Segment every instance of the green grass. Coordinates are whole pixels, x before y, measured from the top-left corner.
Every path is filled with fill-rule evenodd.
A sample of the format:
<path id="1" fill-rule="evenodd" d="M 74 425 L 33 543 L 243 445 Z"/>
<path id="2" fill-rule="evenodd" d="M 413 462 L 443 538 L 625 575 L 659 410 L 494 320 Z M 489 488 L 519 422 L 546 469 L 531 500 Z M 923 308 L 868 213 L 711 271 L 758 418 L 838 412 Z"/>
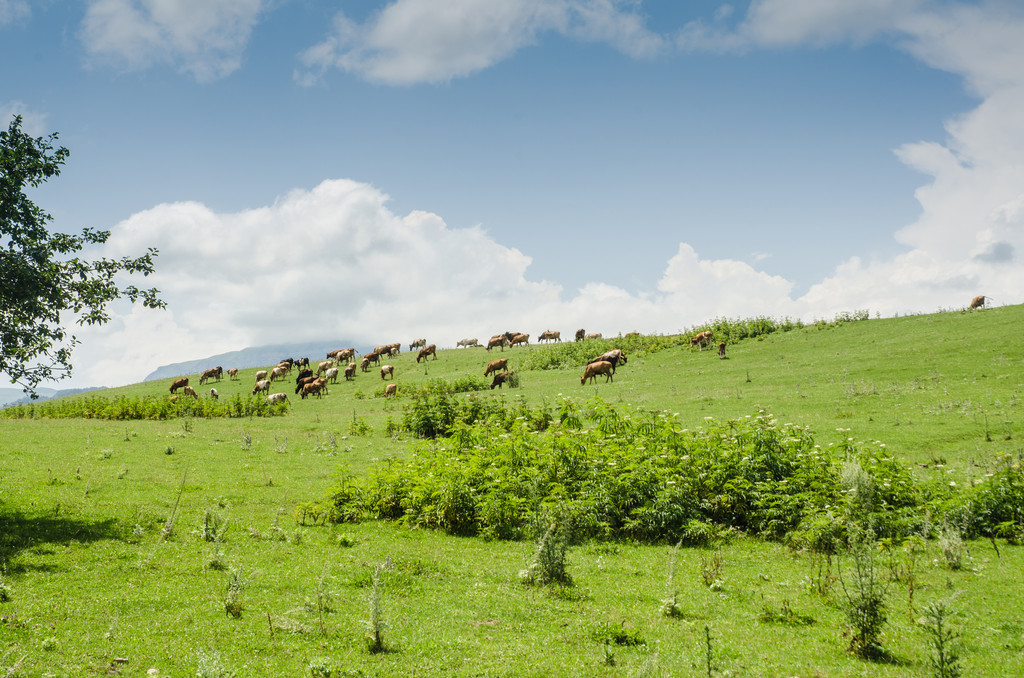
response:
<path id="1" fill-rule="evenodd" d="M 291 402 L 285 416 L 112 421 L 94 419 L 0 418 L 0 586 L 10 594 L 0 605 L 0 676 L 144 675 L 151 666 L 164 675 L 196 675 L 199 664 L 217 664 L 239 676 L 309 676 L 311 663 L 326 658 L 338 675 L 505 676 L 598 675 L 707 675 L 705 626 L 710 632 L 715 675 L 784 676 L 928 676 L 928 637 L 921 623 L 926 603 L 951 599 L 964 645 L 965 675 L 994 676 L 1024 674 L 1023 549 L 1003 541 L 970 541 L 964 568 L 948 570 L 937 542 L 929 541 L 913 566 L 897 544 L 891 570 L 913 573 L 889 583 L 889 623 L 881 637 L 895 664 L 872 664 L 850 656 L 837 567 L 850 564 L 741 535 L 722 542 L 720 583 L 709 589 L 701 574 L 718 547 L 679 549 L 671 583 L 679 602 L 679 617 L 662 615 L 673 547 L 619 541 L 578 543 L 567 555 L 573 588 L 525 586 L 518 577 L 536 551 L 534 541 L 489 541 L 380 522 L 311 526 L 294 521 L 296 506 L 328 497 L 343 476 L 362 477 L 390 459 L 404 459 L 422 444 L 408 434 L 386 435 L 388 424 L 401 424 L 415 387 L 480 377 L 487 360 L 506 356 L 521 378 L 520 389 L 457 395 L 554 408 L 565 397 L 585 408 L 595 395 L 620 410 L 668 410 L 685 428 L 770 411 L 778 421 L 811 427 L 820 445 L 881 441 L 922 480 L 967 484 L 983 478 L 998 455 L 1020 455 L 1024 366 L 1020 336 L 1024 306 L 950 313 L 799 328 L 729 344 L 727 361 L 667 337 L 664 349 L 646 351 L 612 339 L 593 343 L 593 356 L 621 344 L 631 358 L 610 384 L 580 386 L 581 366 L 546 369 L 557 346 L 535 346 L 488 353 L 480 349 L 445 350 L 424 365 L 407 352 L 393 360 L 400 397 L 387 400 L 375 369 L 330 387 L 330 396 L 302 401 L 282 382 Z M 380 581 L 385 652 L 370 654 L 365 640 L 374 570 L 387 561 Z M 115 388 L 101 396 L 130 398 L 165 397 L 169 381 Z M 225 601 L 232 567 L 244 578 L 239 619 L 225 613 Z M 214 383 L 223 399 L 250 392 L 255 370 L 243 370 L 239 380 Z M 221 542 L 208 542 L 201 534 L 208 510 L 228 521 Z M 173 533 L 163 535 L 173 514 Z"/>

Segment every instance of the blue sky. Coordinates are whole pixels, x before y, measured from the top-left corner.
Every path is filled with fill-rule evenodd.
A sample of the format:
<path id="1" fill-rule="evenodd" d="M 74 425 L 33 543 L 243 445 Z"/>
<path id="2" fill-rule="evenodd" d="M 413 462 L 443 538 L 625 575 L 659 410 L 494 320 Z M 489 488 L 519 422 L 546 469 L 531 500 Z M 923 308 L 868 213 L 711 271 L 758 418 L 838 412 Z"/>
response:
<path id="1" fill-rule="evenodd" d="M 733 3 L 608 0 L 402 0 L 329 3 L 306 0 L 0 0 L 0 59 L 19 65 L 0 74 L 0 119 L 20 113 L 34 135 L 56 131 L 72 154 L 63 174 L 32 195 L 62 230 L 97 227 L 113 230 L 106 257 L 160 248 L 154 280 L 171 306 L 165 313 L 119 305 L 109 326 L 80 331 L 74 384 L 122 383 L 139 379 L 158 365 L 249 346 L 295 340 L 338 338 L 374 344 L 426 336 L 441 346 L 510 329 L 676 332 L 717 316 L 773 315 L 812 319 L 861 308 L 883 315 L 961 307 L 979 293 L 1006 304 L 1024 301 L 1019 261 L 1024 215 L 1024 72 L 1024 7 L 1019 3 L 910 0 L 759 0 Z"/>

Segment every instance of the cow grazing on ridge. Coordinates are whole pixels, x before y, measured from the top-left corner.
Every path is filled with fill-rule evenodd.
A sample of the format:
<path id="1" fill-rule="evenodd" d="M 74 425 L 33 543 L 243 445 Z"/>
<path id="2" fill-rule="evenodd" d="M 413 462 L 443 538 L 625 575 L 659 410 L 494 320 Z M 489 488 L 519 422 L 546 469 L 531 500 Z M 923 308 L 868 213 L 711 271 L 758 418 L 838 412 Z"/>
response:
<path id="1" fill-rule="evenodd" d="M 508 359 L 499 359 L 490 362 L 486 367 L 485 372 L 483 376 L 486 377 L 492 373 L 497 373 L 500 371 L 507 370 L 507 365 Z"/>
<path id="2" fill-rule="evenodd" d="M 457 341 L 457 347 L 476 347 L 481 346 L 476 338 L 465 338 Z"/>
<path id="3" fill-rule="evenodd" d="M 185 377 L 173 381 L 169 389 L 171 394 L 173 394 L 180 388 L 186 387 L 189 383 L 189 378 Z"/>
<path id="4" fill-rule="evenodd" d="M 431 344 L 425 347 L 420 350 L 418 354 L 416 360 L 418 364 L 421 359 L 425 359 L 427 357 L 432 355 L 434 360 L 437 360 L 436 348 L 436 344 Z"/>
<path id="5" fill-rule="evenodd" d="M 982 296 L 977 296 L 973 298 L 970 304 L 969 309 L 974 310 L 972 309 L 983 308 L 985 307 L 986 298 L 983 294 Z"/>
<path id="6" fill-rule="evenodd" d="M 691 346 L 698 346 L 700 351 L 705 347 L 709 346 L 713 340 L 713 335 L 712 331 L 708 330 L 697 334 L 690 340 Z"/>
<path id="7" fill-rule="evenodd" d="M 492 391 L 495 387 L 502 388 L 503 384 L 507 382 L 510 383 L 510 389 L 513 385 L 511 379 L 514 373 L 510 371 L 505 371 L 495 374 L 490 387 Z"/>
<path id="8" fill-rule="evenodd" d="M 599 361 L 587 365 L 584 372 L 580 380 L 581 385 L 585 385 L 588 379 L 592 381 L 596 382 L 596 377 L 602 374 L 606 376 L 606 383 L 613 380 L 613 367 L 611 362 L 605 361 Z"/>
<path id="9" fill-rule="evenodd" d="M 580 328 L 576 331 L 574 340 L 578 342 L 585 340 L 585 329 Z"/>
<path id="10" fill-rule="evenodd" d="M 552 341 L 561 343 L 560 335 L 560 331 L 545 330 L 545 331 L 541 333 L 539 337 L 538 342 L 548 342 Z"/>

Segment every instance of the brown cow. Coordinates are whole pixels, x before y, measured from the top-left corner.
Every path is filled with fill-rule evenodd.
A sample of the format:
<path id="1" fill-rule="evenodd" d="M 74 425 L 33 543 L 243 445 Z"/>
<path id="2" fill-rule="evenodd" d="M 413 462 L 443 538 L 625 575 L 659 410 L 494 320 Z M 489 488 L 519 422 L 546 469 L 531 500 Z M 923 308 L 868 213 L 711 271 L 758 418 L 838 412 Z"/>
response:
<path id="1" fill-rule="evenodd" d="M 510 384 L 510 388 L 512 387 L 511 378 L 514 372 L 509 371 L 506 371 L 495 374 L 490 387 L 493 390 L 496 386 L 500 389 L 507 380 Z"/>
<path id="2" fill-rule="evenodd" d="M 437 359 L 436 350 L 436 344 L 431 344 L 421 349 L 418 354 L 416 360 L 418 364 L 422 358 L 424 359 L 428 356 L 433 355 L 435 361 Z"/>
<path id="3" fill-rule="evenodd" d="M 548 342 L 550 341 L 561 342 L 560 335 L 560 331 L 546 330 L 540 334 L 538 342 Z"/>
<path id="4" fill-rule="evenodd" d="M 969 309 L 984 308 L 986 298 L 983 294 L 982 296 L 977 296 L 973 298 L 970 304 Z"/>
<path id="5" fill-rule="evenodd" d="M 237 379 L 239 371 L 238 368 L 231 368 L 227 370 L 227 372 L 228 376 L 233 380 Z"/>
<path id="6" fill-rule="evenodd" d="M 204 371 L 200 378 L 200 385 L 204 385 L 207 380 L 215 379 L 220 382 L 222 374 L 222 367 L 216 367 Z"/>
<path id="7" fill-rule="evenodd" d="M 498 373 L 499 371 L 506 370 L 508 359 L 500 359 L 489 362 L 485 370 L 484 378 L 492 373 Z"/>
<path id="8" fill-rule="evenodd" d="M 185 377 L 173 381 L 169 389 L 171 394 L 173 394 L 180 388 L 186 387 L 189 383 L 189 378 Z"/>
<path id="9" fill-rule="evenodd" d="M 726 342 L 720 342 L 718 348 L 718 354 L 720 359 L 726 359 Z"/>
<path id="10" fill-rule="evenodd" d="M 489 340 L 487 345 L 486 350 L 489 351 L 496 346 L 500 346 L 503 353 L 504 348 L 508 343 L 508 339 L 503 335 L 495 335 Z"/>
<path id="11" fill-rule="evenodd" d="M 510 347 L 521 344 L 529 345 L 529 334 L 520 333 L 515 335 L 509 342 Z"/>
<path id="12" fill-rule="evenodd" d="M 607 361 L 600 361 L 586 365 L 584 374 L 581 377 L 580 381 L 582 386 L 586 383 L 588 379 L 596 382 L 596 377 L 602 374 L 606 376 L 606 383 L 613 380 L 613 366 L 611 362 Z"/>
<path id="13" fill-rule="evenodd" d="M 397 385 L 393 383 L 386 385 L 384 396 L 386 397 L 395 396 L 397 395 Z"/>
<path id="14" fill-rule="evenodd" d="M 272 383 L 268 380 L 261 380 L 256 383 L 252 392 L 253 396 L 260 392 L 269 393 L 269 389 Z"/>
<path id="15" fill-rule="evenodd" d="M 319 378 L 314 381 L 304 384 L 301 391 L 301 398 L 304 399 L 311 395 L 316 395 L 319 399 L 326 392 L 325 385 Z"/>
<path id="16" fill-rule="evenodd" d="M 691 346 L 698 346 L 701 351 L 711 343 L 713 339 L 713 332 L 709 330 L 700 333 L 691 338 Z"/>
<path id="17" fill-rule="evenodd" d="M 385 365 L 380 368 L 380 373 L 382 381 L 385 379 L 385 375 L 390 375 L 393 381 L 394 377 L 394 369 L 393 365 Z"/>
<path id="18" fill-rule="evenodd" d="M 199 397 L 196 391 L 190 385 L 185 385 L 183 388 L 183 392 L 185 396 L 189 396 L 194 398 L 198 400 Z"/>
<path id="19" fill-rule="evenodd" d="M 350 362 L 344 371 L 344 375 L 346 380 L 352 380 L 354 376 L 357 366 L 355 362 Z"/>
<path id="20" fill-rule="evenodd" d="M 580 342 L 578 341 L 583 341 L 585 338 L 585 329 L 580 329 L 576 330 L 575 337 L 575 341 Z"/>
<path id="21" fill-rule="evenodd" d="M 613 349 L 590 361 L 586 364 L 593 364 L 602 361 L 606 361 L 612 363 L 612 372 L 615 373 L 618 364 L 626 364 L 628 361 L 626 356 L 621 349 Z"/>

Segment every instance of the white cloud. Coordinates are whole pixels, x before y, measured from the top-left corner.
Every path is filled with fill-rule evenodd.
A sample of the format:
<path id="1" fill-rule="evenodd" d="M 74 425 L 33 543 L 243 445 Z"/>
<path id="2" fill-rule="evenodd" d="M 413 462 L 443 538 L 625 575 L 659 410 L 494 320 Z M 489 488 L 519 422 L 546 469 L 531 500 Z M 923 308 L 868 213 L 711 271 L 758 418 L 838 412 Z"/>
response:
<path id="1" fill-rule="evenodd" d="M 0 103 L 0 124 L 5 132 L 13 118 L 18 115 L 22 116 L 22 131 L 33 137 L 47 136 L 51 132 L 47 125 L 47 114 L 30 111 L 27 105 L 20 101 L 12 101 L 5 103 Z"/>
<path id="2" fill-rule="evenodd" d="M 0 27 L 7 25 L 28 17 L 31 12 L 29 4 L 26 0 L 0 0 Z"/>
<path id="3" fill-rule="evenodd" d="M 797 303 L 800 308 L 836 309 L 865 308 L 885 314 L 962 306 L 975 294 L 987 294 L 1002 303 L 1016 303 L 1024 296 L 1024 277 L 1016 257 L 1024 250 L 1024 222 L 1019 205 L 1024 204 L 1024 125 L 1019 114 L 1024 101 L 1024 6 L 994 1 L 974 3 L 909 0 L 867 0 L 855 4 L 839 0 L 756 0 L 734 29 L 719 19 L 711 25 L 692 23 L 679 34 L 680 48 L 715 51 L 814 46 L 884 38 L 930 66 L 963 76 L 967 88 L 984 98 L 977 108 L 946 123 L 947 140 L 907 143 L 894 151 L 902 162 L 932 178 L 914 193 L 922 209 L 917 221 L 899 230 L 894 236 L 908 251 L 890 261 L 864 262 L 856 256 L 837 268 L 833 276 L 812 287 Z"/>
<path id="4" fill-rule="evenodd" d="M 83 344 L 75 353 L 76 383 L 113 384 L 139 380 L 158 366 L 255 345 L 333 339 L 373 345 L 424 336 L 440 346 L 453 346 L 459 338 L 475 336 L 481 340 L 510 329 L 537 335 L 546 328 L 570 333 L 580 326 L 611 336 L 629 331 L 674 332 L 717 315 L 787 315 L 794 311 L 788 281 L 759 272 L 741 261 L 703 261 L 689 245 L 681 244 L 654 291 L 635 293 L 594 281 L 567 299 L 559 285 L 528 280 L 529 256 L 492 240 L 481 228 L 450 229 L 438 215 L 417 211 L 401 217 L 387 209 L 387 196 L 368 184 L 331 179 L 308 191 L 294 190 L 270 206 L 220 215 L 197 203 L 164 204 L 136 214 L 115 226 L 107 244 L 94 256 L 121 257 L 158 247 L 157 272 L 140 283 L 161 289 L 169 311 L 118 307 L 110 324 L 76 331 Z"/>
<path id="5" fill-rule="evenodd" d="M 243 53 L 252 29 L 263 9 L 263 0 L 90 0 L 82 26 L 82 39 L 89 54 L 98 61 L 114 64 L 131 70 L 145 68 L 157 63 L 165 63 L 191 75 L 201 82 L 212 81 L 230 74 L 240 67 Z"/>
<path id="6" fill-rule="evenodd" d="M 507 0 L 497 3 L 487 0 L 450 0 L 440 3 L 429 0 L 394 0 L 365 24 L 357 24 L 341 13 L 336 17 L 333 31 L 324 41 L 308 49 L 302 56 L 303 65 L 314 71 L 339 68 L 370 80 L 394 84 L 444 81 L 469 75 L 491 66 L 523 48 L 536 42 L 542 33 L 555 32 L 585 41 L 604 42 L 632 56 L 651 56 L 663 49 L 663 39 L 645 28 L 642 17 L 628 10 L 634 3 L 621 0 Z M 308 73 L 296 75 L 301 82 L 309 83 L 316 77 Z"/>

